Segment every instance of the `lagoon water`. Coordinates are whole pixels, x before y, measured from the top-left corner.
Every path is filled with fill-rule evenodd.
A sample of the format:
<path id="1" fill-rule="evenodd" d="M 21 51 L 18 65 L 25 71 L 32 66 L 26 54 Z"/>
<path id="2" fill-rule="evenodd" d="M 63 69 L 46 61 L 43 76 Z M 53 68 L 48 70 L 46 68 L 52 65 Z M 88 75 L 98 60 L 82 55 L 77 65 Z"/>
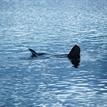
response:
<path id="1" fill-rule="evenodd" d="M 48 0 L 0 0 L 0 107 L 107 107 L 107 1 L 105 0 Z M 79 45 L 81 49 L 81 60 L 79 68 L 74 68 L 73 66 L 67 58 L 59 58 L 50 56 L 49 58 L 33 59 L 30 58 L 31 54 L 27 48 L 31 48 L 38 52 L 45 52 L 54 55 L 68 53 L 75 44 Z"/>

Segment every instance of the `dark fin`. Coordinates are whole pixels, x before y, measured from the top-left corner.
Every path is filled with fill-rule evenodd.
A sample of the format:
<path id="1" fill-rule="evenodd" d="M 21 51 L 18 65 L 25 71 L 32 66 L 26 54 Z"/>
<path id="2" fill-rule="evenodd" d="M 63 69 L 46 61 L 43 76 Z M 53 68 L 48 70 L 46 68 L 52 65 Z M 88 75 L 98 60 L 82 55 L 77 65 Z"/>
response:
<path id="1" fill-rule="evenodd" d="M 80 47 L 77 45 L 75 45 L 71 50 L 68 55 L 68 58 L 71 59 L 75 59 L 80 58 Z"/>
<path id="2" fill-rule="evenodd" d="M 32 57 L 37 57 L 38 55 L 34 50 L 29 48 L 29 50 L 32 54 Z"/>
<path id="3" fill-rule="evenodd" d="M 80 47 L 77 45 L 75 45 L 71 50 L 68 55 L 67 55 L 71 62 L 74 66 L 76 69 L 79 65 L 80 61 Z"/>

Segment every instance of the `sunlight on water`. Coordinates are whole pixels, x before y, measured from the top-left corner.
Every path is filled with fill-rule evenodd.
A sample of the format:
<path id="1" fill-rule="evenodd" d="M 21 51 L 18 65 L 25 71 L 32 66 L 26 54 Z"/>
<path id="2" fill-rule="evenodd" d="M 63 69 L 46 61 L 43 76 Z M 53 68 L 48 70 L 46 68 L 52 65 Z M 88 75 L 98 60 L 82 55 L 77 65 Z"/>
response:
<path id="1" fill-rule="evenodd" d="M 30 1 L 26 0 L 19 1 L 21 0 L 1 0 L 0 3 L 0 52 L 0 107 L 107 107 L 107 65 L 107 15 L 106 17 L 107 11 L 107 4 L 106 0 L 89 0 L 81 0 L 77 1 L 73 0 L 54 0 L 56 1 L 48 0 L 32 0 Z M 81 49 L 81 59 L 79 68 L 74 68 L 70 61 L 65 57 L 59 56 L 62 54 L 68 54 L 70 50 L 75 44 L 79 45 Z M 48 53 L 46 57 L 36 58 L 32 59 L 28 48 L 31 48 L 38 52 L 43 52 Z"/>

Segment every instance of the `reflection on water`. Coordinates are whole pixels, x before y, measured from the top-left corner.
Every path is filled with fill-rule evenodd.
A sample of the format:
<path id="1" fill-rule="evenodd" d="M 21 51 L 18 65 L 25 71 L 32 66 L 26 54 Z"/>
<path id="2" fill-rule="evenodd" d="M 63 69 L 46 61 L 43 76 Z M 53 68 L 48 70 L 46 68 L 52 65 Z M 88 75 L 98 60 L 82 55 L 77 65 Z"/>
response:
<path id="1" fill-rule="evenodd" d="M 71 64 L 73 64 L 75 68 L 79 68 L 78 67 L 80 63 L 80 58 L 78 59 L 74 59 L 70 60 Z"/>
<path id="2" fill-rule="evenodd" d="M 106 7 L 107 1 L 103 0 L 99 2 L 99 0 L 95 2 L 86 0 L 86 4 L 83 0 L 76 1 L 72 0 L 72 4 L 69 0 L 65 1 L 65 0 L 53 2 L 51 0 L 47 2 L 45 0 L 39 1 L 34 2 L 33 0 L 29 1 L 24 1 L 20 2 L 17 0 L 15 2 L 7 0 L 1 0 L 0 3 L 0 21 L 0 84 L 0 107 L 107 107 L 107 71 L 106 73 L 107 65 L 107 28 Z M 73 44 L 78 44 L 81 49 L 81 60 L 80 64 L 78 68 L 73 67 L 70 62 L 65 56 L 61 58 L 58 56 L 47 58 L 34 59 L 30 59 L 30 53 L 27 48 L 32 48 L 38 52 L 42 52 L 47 53 L 48 51 L 50 55 L 59 55 L 63 53 L 69 53 L 69 49 L 75 45 Z M 61 5 L 57 5 L 58 2 Z"/>

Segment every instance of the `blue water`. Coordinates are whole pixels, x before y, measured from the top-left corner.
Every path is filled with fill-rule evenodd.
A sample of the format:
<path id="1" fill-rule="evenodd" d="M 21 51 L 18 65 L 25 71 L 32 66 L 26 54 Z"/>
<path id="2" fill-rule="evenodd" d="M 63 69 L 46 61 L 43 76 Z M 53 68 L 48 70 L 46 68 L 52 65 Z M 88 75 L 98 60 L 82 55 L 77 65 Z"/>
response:
<path id="1" fill-rule="evenodd" d="M 0 0 L 0 107 L 107 107 L 107 1 L 105 0 L 48 0 Z M 31 48 L 38 52 L 45 52 L 54 55 L 68 53 L 75 44 L 79 45 L 81 49 L 81 59 L 79 68 L 74 68 L 73 66 L 67 58 L 57 58 L 51 56 L 50 58 L 32 59 L 30 58 L 31 54 L 27 48 Z"/>

